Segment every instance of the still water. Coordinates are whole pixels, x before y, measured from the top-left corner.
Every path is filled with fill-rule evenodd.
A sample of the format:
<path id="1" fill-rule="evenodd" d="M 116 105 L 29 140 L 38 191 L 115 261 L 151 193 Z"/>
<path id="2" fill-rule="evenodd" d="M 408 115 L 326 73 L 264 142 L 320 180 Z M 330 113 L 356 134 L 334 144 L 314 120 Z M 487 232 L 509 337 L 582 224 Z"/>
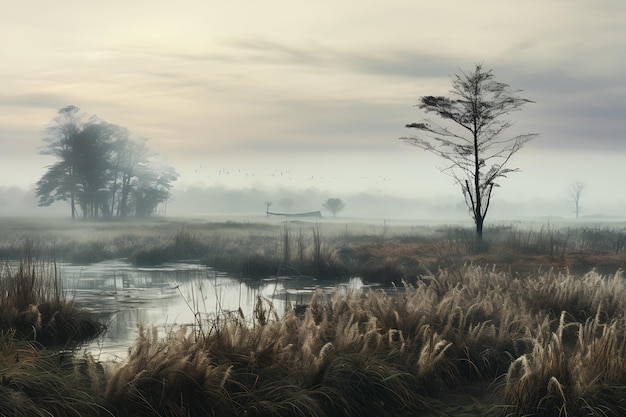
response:
<path id="1" fill-rule="evenodd" d="M 81 266 L 67 264 L 59 265 L 59 271 L 66 289 L 78 305 L 87 310 L 107 326 L 106 332 L 83 348 L 103 361 L 119 361 L 124 359 L 137 336 L 139 325 L 155 326 L 162 335 L 178 326 L 216 317 L 217 314 L 242 314 L 248 321 L 253 318 L 255 305 L 260 297 L 268 308 L 271 304 L 279 316 L 288 305 L 307 303 L 312 293 L 318 289 L 331 292 L 337 289 L 360 289 L 364 287 L 361 279 L 353 278 L 342 283 L 319 281 L 311 277 L 276 277 L 260 280 L 237 279 L 202 265 L 191 263 L 173 263 L 149 268 L 135 267 L 122 260 L 112 260 Z"/>

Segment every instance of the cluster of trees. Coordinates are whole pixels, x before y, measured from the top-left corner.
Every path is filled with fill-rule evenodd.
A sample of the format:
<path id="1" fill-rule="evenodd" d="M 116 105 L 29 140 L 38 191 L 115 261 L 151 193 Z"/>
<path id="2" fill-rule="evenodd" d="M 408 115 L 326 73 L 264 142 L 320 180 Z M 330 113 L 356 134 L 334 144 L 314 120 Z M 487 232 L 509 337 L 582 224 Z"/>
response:
<path id="1" fill-rule="evenodd" d="M 179 177 L 174 169 L 161 161 L 158 154 L 149 151 L 146 145 L 147 139 L 135 136 L 126 128 L 109 123 L 95 116 L 88 116 L 77 107 L 72 105 L 60 109 L 57 115 L 46 127 L 42 154 L 55 156 L 58 161 L 47 167 L 47 171 L 37 183 L 36 192 L 40 206 L 49 206 L 57 201 L 64 201 L 69 203 L 72 218 L 81 218 L 143 217 L 154 214 L 159 204 L 168 202 L 173 182 Z"/>

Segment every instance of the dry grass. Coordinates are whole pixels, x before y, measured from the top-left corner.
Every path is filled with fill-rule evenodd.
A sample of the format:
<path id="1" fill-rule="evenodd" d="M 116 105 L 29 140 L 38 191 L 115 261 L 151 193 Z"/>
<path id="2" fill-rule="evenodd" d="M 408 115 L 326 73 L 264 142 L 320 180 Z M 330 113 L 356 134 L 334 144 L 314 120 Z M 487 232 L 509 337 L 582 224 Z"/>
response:
<path id="1" fill-rule="evenodd" d="M 610 260 L 604 267 L 624 265 L 620 233 L 583 230 L 581 232 L 548 227 L 526 233 L 513 230 L 499 230 L 488 253 L 473 254 L 463 229 L 443 229 L 438 238 L 421 236 L 393 236 L 388 229 L 379 235 L 351 235 L 312 226 L 257 228 L 253 234 L 242 225 L 183 229 L 164 237 L 129 234 L 115 245 L 103 239 L 104 248 L 131 246 L 149 253 L 152 247 L 175 253 L 177 257 L 206 253 L 207 262 L 222 262 L 235 268 L 247 262 L 249 269 L 319 271 L 338 261 L 354 275 L 368 276 L 397 286 L 377 291 L 338 291 L 331 295 L 318 291 L 305 309 L 275 310 L 271 300 L 259 298 L 254 317 L 244 317 L 240 312 L 196 316 L 198 322 L 173 330 L 162 340 L 151 327 L 143 328 L 127 360 L 105 372 L 92 358 L 69 359 L 24 345 L 5 332 L 0 356 L 0 412 L 10 415 L 200 416 L 618 416 L 626 414 L 626 286 L 622 273 L 602 274 L 595 270 L 580 274 L 570 265 L 579 250 L 587 250 L 588 260 Z M 27 263 L 17 271 L 3 270 L 2 323 L 18 320 L 29 337 L 43 333 L 45 296 L 62 292 L 57 283 L 38 281 L 44 274 L 40 267 Z M 166 225 L 153 226 L 163 236 Z M 603 247 L 590 251 L 593 242 Z"/>
<path id="2" fill-rule="evenodd" d="M 11 333 L 4 332 L 0 333 L 0 416 L 51 416 L 60 417 L 69 416 L 73 417 L 106 415 L 100 401 L 104 378 L 102 366 L 89 356 L 78 359 L 69 354 L 44 350 L 40 346 L 17 340 Z"/>
<path id="3" fill-rule="evenodd" d="M 475 240 L 471 228 L 455 226 L 416 226 L 400 222 L 392 226 L 387 222 L 382 225 L 322 220 L 318 222 L 292 221 L 288 223 L 276 218 L 256 217 L 250 219 L 242 218 L 238 221 L 210 221 L 206 219 L 171 219 L 157 218 L 138 221 L 103 222 L 72 222 L 66 220 L 8 219 L 0 224 L 0 259 L 19 259 L 25 239 L 35 243 L 41 259 L 55 259 L 61 262 L 87 263 L 116 258 L 125 258 L 134 263 L 144 265 L 191 259 L 199 260 L 216 269 L 251 277 L 281 274 L 306 275 L 328 278 L 351 275 L 364 277 L 372 282 L 401 285 L 403 281 L 414 282 L 416 276 L 423 276 L 442 268 L 457 268 L 470 261 L 478 265 L 497 265 L 510 274 L 528 275 L 547 268 L 583 274 L 594 268 L 604 274 L 612 273 L 624 264 L 626 232 L 622 223 L 608 223 L 604 226 L 582 222 L 533 224 L 529 223 L 488 227 L 484 233 L 490 250 L 477 254 L 473 252 Z"/>
<path id="4" fill-rule="evenodd" d="M 608 323 L 601 319 L 600 310 L 597 315 L 584 323 L 576 322 L 566 323 L 563 314 L 556 332 L 551 332 L 547 321 L 538 330 L 532 353 L 517 358 L 511 366 L 506 376 L 503 395 L 508 415 L 523 416 L 527 415 L 568 416 L 590 415 L 613 416 L 623 416 L 626 412 L 626 338 L 623 318 L 613 318 Z M 569 328 L 573 328 L 577 336 L 574 342 L 568 341 L 564 334 Z"/>
<path id="5" fill-rule="evenodd" d="M 160 342 L 149 330 L 144 330 L 128 360 L 109 380 L 106 400 L 121 412 L 132 411 L 133 415 L 152 415 L 150 410 L 158 409 L 162 415 L 183 415 L 180 410 L 194 410 L 193 414 L 303 416 L 355 415 L 412 415 L 416 410 L 425 409 L 424 393 L 430 390 L 430 379 L 442 373 L 437 364 L 445 362 L 445 351 L 449 345 L 427 326 L 423 326 L 413 340 L 403 340 L 398 331 L 389 332 L 378 326 L 376 319 L 367 317 L 366 305 L 378 301 L 378 296 L 368 299 L 356 293 L 326 300 L 321 292 L 303 316 L 298 316 L 295 310 L 289 310 L 283 317 L 249 323 L 239 316 L 229 316 L 209 333 L 184 328 Z M 267 313 L 258 312 L 257 316 L 268 317 Z M 177 387 L 187 387 L 179 392 Z M 131 409 L 122 409 L 129 404 Z"/>
<path id="6" fill-rule="evenodd" d="M 160 342 L 145 329 L 130 358 L 109 381 L 106 401 L 113 404 L 140 404 L 147 416 L 156 406 L 165 415 L 180 415 L 181 411 L 199 407 L 204 414 L 224 410 L 225 415 L 299 415 L 306 416 L 349 415 L 435 415 L 453 410 L 452 392 L 469 394 L 471 385 L 478 383 L 489 392 L 471 392 L 486 402 L 473 412 L 497 415 L 583 415 L 604 410 L 605 415 L 619 415 L 623 410 L 622 396 L 626 383 L 625 306 L 626 292 L 621 274 L 607 279 L 592 272 L 582 278 L 565 275 L 549 275 L 516 279 L 494 270 L 469 265 L 454 271 L 443 270 L 395 292 L 352 292 L 331 294 L 316 293 L 304 314 L 289 309 L 282 317 L 271 314 L 271 304 L 259 303 L 255 320 L 232 314 L 199 326 L 182 329 Z M 176 402 L 169 405 L 171 388 L 185 385 L 188 395 L 176 391 Z M 147 391 L 136 389 L 143 378 L 153 383 Z M 556 307 L 564 309 L 555 317 Z M 580 322 L 576 317 L 589 317 Z"/>
<path id="7" fill-rule="evenodd" d="M 606 278 L 592 271 L 583 277 L 554 272 L 515 278 L 496 269 L 470 265 L 422 276 L 415 284 L 385 291 L 344 290 L 329 294 L 317 291 L 305 310 L 291 309 L 279 315 L 270 301 L 260 297 L 254 317 L 244 317 L 241 313 L 200 315 L 196 323 L 173 330 L 163 339 L 150 327 L 143 328 L 126 361 L 105 371 L 90 356 L 79 359 L 63 354 L 48 353 L 5 336 L 0 357 L 0 402 L 11 415 L 51 415 L 222 416 L 357 416 L 469 415 L 536 416 L 624 415 L 626 408 L 626 288 L 621 272 Z"/>
<path id="8" fill-rule="evenodd" d="M 83 311 L 76 306 L 63 288 L 54 263 L 49 264 L 37 262 L 27 256 L 14 271 L 7 263 L 0 266 L 0 331 L 10 332 L 20 339 L 34 341 L 43 345 L 70 346 L 87 339 L 95 337 L 103 330 L 103 326 L 91 318 Z"/>

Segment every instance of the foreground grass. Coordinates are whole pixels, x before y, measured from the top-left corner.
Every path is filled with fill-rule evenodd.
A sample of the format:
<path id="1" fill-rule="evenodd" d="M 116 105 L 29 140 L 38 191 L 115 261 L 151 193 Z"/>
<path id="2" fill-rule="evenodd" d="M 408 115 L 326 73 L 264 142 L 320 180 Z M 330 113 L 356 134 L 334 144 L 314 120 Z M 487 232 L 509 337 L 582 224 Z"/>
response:
<path id="1" fill-rule="evenodd" d="M 128 357 L 123 363 L 104 366 L 88 356 L 78 358 L 56 351 L 35 348 L 4 332 L 0 347 L 0 408 L 2 415 L 135 416 L 410 416 L 419 415 L 442 416 L 551 416 L 624 415 L 626 409 L 626 287 L 622 275 L 602 276 L 594 272 L 579 276 L 552 271 L 518 278 L 492 268 L 469 265 L 422 276 L 414 285 L 387 291 L 316 293 L 306 309 L 292 309 L 278 315 L 270 300 L 260 298 L 253 318 L 234 313 L 200 316 L 196 324 L 172 330 L 162 339 L 154 328 L 143 328 Z"/>
<path id="2" fill-rule="evenodd" d="M 67 353 L 46 350 L 43 346 L 21 340 L 11 333 L 4 332 L 0 334 L 0 416 L 52 416 L 59 417 L 70 416 L 74 417 L 108 415 L 100 403 L 99 394 L 104 375 L 101 365 L 88 356 L 78 359 Z"/>
<path id="3" fill-rule="evenodd" d="M 292 225 L 234 224 L 183 226 L 155 222 L 151 232 L 128 230 L 94 240 L 95 258 L 122 254 L 137 263 L 204 257 L 206 262 L 249 275 L 345 273 L 397 286 L 385 291 L 317 293 L 306 308 L 276 312 L 270 300 L 259 299 L 254 318 L 228 313 L 198 317 L 198 322 L 159 338 L 155 329 L 144 327 L 127 360 L 120 364 L 102 364 L 88 356 L 73 355 L 72 349 L 45 348 L 52 343 L 42 336 L 49 333 L 56 340 L 73 342 L 82 334 L 82 325 L 71 324 L 69 316 L 81 317 L 72 303 L 56 304 L 49 302 L 63 292 L 51 272 L 26 261 L 18 270 L 3 269 L 0 296 L 0 415 L 111 416 L 198 416 L 203 415 L 306 416 L 480 416 L 625 416 L 626 412 L 626 289 L 622 273 L 577 272 L 586 266 L 601 262 L 603 271 L 625 265 L 621 231 L 539 230 L 522 234 L 507 229 L 493 234 L 490 252 L 475 255 L 463 229 L 399 233 L 352 233 L 313 224 Z M 74 236 L 66 241 L 65 254 L 76 254 L 71 247 L 91 247 Z"/>
<path id="4" fill-rule="evenodd" d="M 97 415 L 100 411 L 95 387 L 103 382 L 103 368 L 87 355 L 82 359 L 76 359 L 73 351 L 79 343 L 94 337 L 103 330 L 103 326 L 75 305 L 67 296 L 56 273 L 55 265 L 35 262 L 27 250 L 24 260 L 15 269 L 7 264 L 0 265 L 0 416 L 70 416 Z"/>
<path id="5" fill-rule="evenodd" d="M 283 317 L 273 316 L 271 304 L 259 305 L 255 319 L 248 321 L 239 316 L 214 317 L 199 326 L 183 328 L 160 341 L 152 330 L 144 328 L 127 361 L 108 378 L 104 401 L 118 415 L 163 415 L 356 416 L 429 415 L 574 416 L 593 415 L 616 416 L 626 413 L 626 329 L 624 321 L 626 291 L 622 275 L 605 278 L 593 272 L 581 277 L 550 273 L 522 279 L 474 266 L 467 266 L 455 271 L 442 271 L 396 293 L 356 292 L 326 296 L 318 292 L 303 314 L 291 309 Z"/>

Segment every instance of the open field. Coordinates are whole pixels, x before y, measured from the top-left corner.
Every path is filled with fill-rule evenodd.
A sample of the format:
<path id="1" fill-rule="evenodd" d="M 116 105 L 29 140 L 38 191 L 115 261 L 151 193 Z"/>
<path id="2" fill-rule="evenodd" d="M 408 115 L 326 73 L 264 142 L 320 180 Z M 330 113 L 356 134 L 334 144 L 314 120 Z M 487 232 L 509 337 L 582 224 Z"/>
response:
<path id="1" fill-rule="evenodd" d="M 316 294 L 307 306 L 276 313 L 271 299 L 260 298 L 252 316 L 225 314 L 199 315 L 195 323 L 174 329 L 163 339 L 146 322 L 128 358 L 123 363 L 108 363 L 34 339 L 34 333 L 20 332 L 6 319 L 0 329 L 0 410 L 6 415 L 105 416 L 241 416 L 487 416 L 620 416 L 626 414 L 626 285 L 621 271 L 626 263 L 623 223 L 503 225 L 486 230 L 490 250 L 474 254 L 472 231 L 462 227 L 432 224 L 421 226 L 398 222 L 282 222 L 278 219 L 259 218 L 241 221 L 195 219 L 155 220 L 139 223 L 3 222 L 0 228 L 0 257 L 20 259 L 26 247 L 40 258 L 82 261 L 124 257 L 136 262 L 196 259 L 248 276 L 342 274 L 385 284 L 384 289 Z M 24 276 L 34 283 L 20 293 L 51 294 L 49 269 L 26 268 Z M 15 315 L 29 311 L 39 300 L 22 296 L 26 301 Z M 17 297 L 3 288 L 3 306 Z M 14 283 L 18 273 L 6 271 L 4 282 Z"/>
<path id="2" fill-rule="evenodd" d="M 156 265 L 166 262 L 194 259 L 215 268 L 242 276 L 307 275 L 330 277 L 360 276 L 373 282 L 402 284 L 402 280 L 413 281 L 417 276 L 444 267 L 459 266 L 468 262 L 496 267 L 512 273 L 526 274 L 540 269 L 553 268 L 582 274 L 594 268 L 602 273 L 609 274 L 624 266 L 626 246 L 626 221 L 521 221 L 501 222 L 485 229 L 485 237 L 490 250 L 476 254 L 471 224 L 417 223 L 399 220 L 328 219 L 318 220 L 300 219 L 287 222 L 281 217 L 252 216 L 224 217 L 213 216 L 202 218 L 157 218 L 140 221 L 102 222 L 84 222 L 65 219 L 4 219 L 0 224 L 0 259 L 21 259 L 24 245 L 28 244 L 39 258 L 61 262 L 86 263 L 122 258 L 138 265 Z"/>

